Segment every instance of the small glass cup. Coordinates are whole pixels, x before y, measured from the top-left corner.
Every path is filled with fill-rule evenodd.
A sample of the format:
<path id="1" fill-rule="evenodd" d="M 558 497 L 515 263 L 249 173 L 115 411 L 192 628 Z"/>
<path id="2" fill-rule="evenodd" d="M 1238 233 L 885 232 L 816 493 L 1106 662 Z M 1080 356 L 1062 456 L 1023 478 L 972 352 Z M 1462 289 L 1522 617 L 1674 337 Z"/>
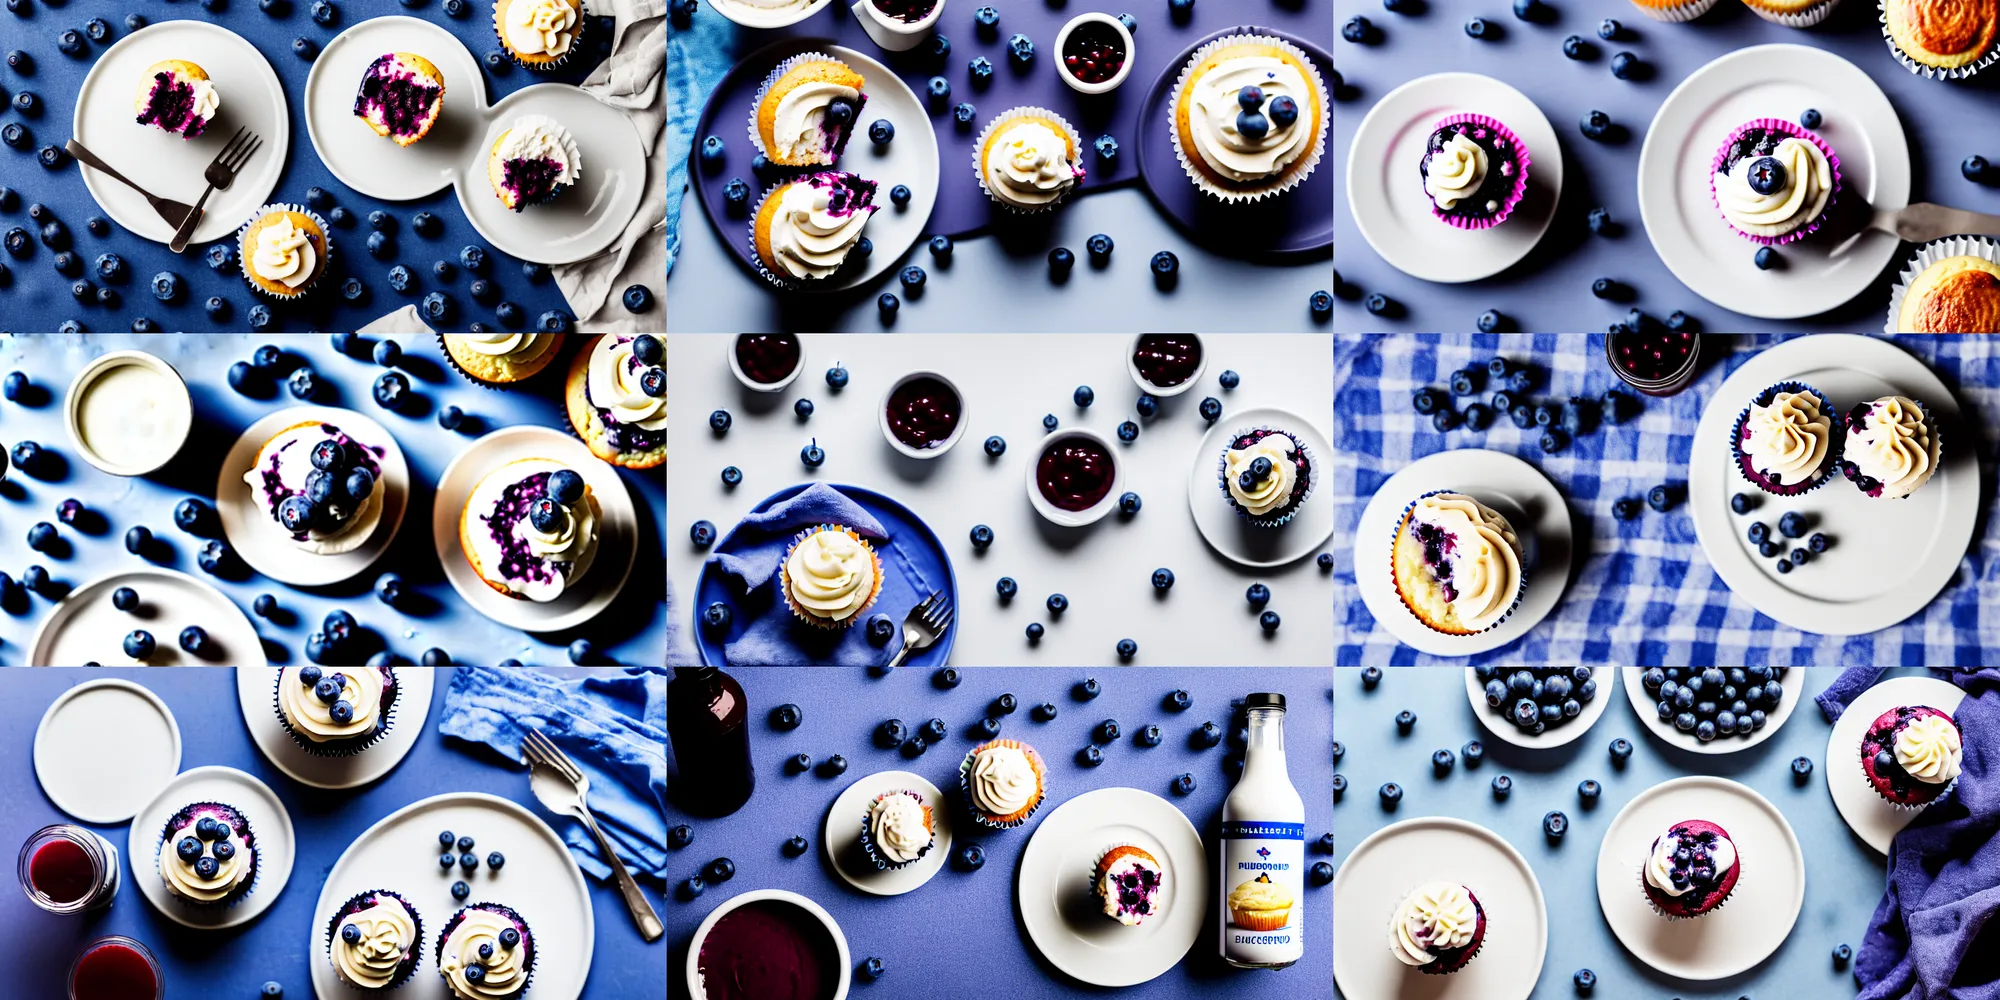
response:
<path id="1" fill-rule="evenodd" d="M 24 843 L 17 860 L 17 874 L 24 892 L 34 904 L 57 915 L 83 913 L 110 906 L 120 885 L 119 851 L 108 841 L 84 827 L 60 823 L 39 829 Z"/>
<path id="2" fill-rule="evenodd" d="M 68 1000 L 165 1000 L 164 972 L 150 950 L 140 941 L 125 936 L 108 936 L 91 941 L 72 964 L 68 979 Z"/>
<path id="3" fill-rule="evenodd" d="M 1642 393 L 1652 396 L 1668 396 L 1679 392 L 1692 382 L 1700 370 L 1702 335 L 1690 332 L 1649 330 L 1644 332 L 1608 333 L 1604 341 L 1607 361 L 1613 372 L 1628 385 Z"/>

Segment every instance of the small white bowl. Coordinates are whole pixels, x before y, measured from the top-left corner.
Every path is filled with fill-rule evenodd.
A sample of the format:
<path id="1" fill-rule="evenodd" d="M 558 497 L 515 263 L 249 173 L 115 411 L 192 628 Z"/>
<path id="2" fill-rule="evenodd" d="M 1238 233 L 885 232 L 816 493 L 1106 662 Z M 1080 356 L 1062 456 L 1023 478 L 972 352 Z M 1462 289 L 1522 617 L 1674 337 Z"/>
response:
<path id="1" fill-rule="evenodd" d="M 930 34 L 945 6 L 947 0 L 938 0 L 930 12 L 917 22 L 907 22 L 884 13 L 875 7 L 874 0 L 855 0 L 852 6 L 854 15 L 870 38 L 880 47 L 887 51 L 904 51 L 917 47 Z"/>
<path id="2" fill-rule="evenodd" d="M 1121 85 L 1129 74 L 1134 61 L 1135 52 L 1133 36 L 1116 17 L 1105 13 L 1093 12 L 1080 15 L 1070 20 L 1057 35 L 1054 48 L 1054 60 L 1058 75 L 1070 88 L 1082 94 L 1093 95 L 1108 93 Z M 1064 57 L 1066 42 L 1073 31 L 1082 25 L 1093 22 L 1107 24 L 1120 39 L 1126 56 L 1117 73 L 1106 81 L 1089 83 L 1076 78 L 1066 67 Z"/>
<path id="3" fill-rule="evenodd" d="M 825 7 L 832 0 L 816 0 L 802 10 L 761 11 L 729 0 L 708 0 L 708 4 L 725 18 L 745 27 L 757 29 L 782 28 L 805 20 Z"/>
<path id="4" fill-rule="evenodd" d="M 936 371 L 922 370 L 906 374 L 889 386 L 877 406 L 878 424 L 885 439 L 895 450 L 908 457 L 921 460 L 934 459 L 949 451 L 964 434 L 967 423 L 967 407 L 964 394 L 950 378 Z M 925 377 L 935 379 L 949 388 L 959 401 L 959 418 L 950 436 L 935 447 L 924 449 L 915 448 L 897 438 L 888 423 L 887 414 L 888 403 L 896 391 L 909 382 Z"/>
<path id="5" fill-rule="evenodd" d="M 1128 372 L 1141 390 L 1156 397 L 1168 397 L 1185 393 L 1197 384 L 1205 372 L 1209 357 L 1207 345 L 1197 334 L 1177 334 L 1177 336 L 1189 336 L 1195 339 L 1201 350 L 1196 370 L 1184 381 L 1178 385 L 1170 387 L 1159 387 L 1152 384 L 1143 377 L 1136 364 L 1135 355 L 1142 340 L 1148 334 L 1136 334 L 1132 339 L 1126 353 Z"/>
<path id="6" fill-rule="evenodd" d="M 753 391 L 762 392 L 780 392 L 798 378 L 799 374 L 805 370 L 807 357 L 805 341 L 799 339 L 800 354 L 799 359 L 792 372 L 784 378 L 772 383 L 760 383 L 751 378 L 742 369 L 735 350 L 736 341 L 732 340 L 728 355 L 730 370 L 740 383 Z M 750 335 L 739 334 L 738 337 Z"/>
<path id="7" fill-rule="evenodd" d="M 707 1000 L 699 972 L 699 957 L 707 935 L 724 915 L 749 903 L 770 900 L 791 904 L 817 919 L 834 943 L 838 961 L 838 978 L 831 1000 L 846 1000 L 850 990 L 852 960 L 848 944 L 837 922 L 825 909 L 807 897 L 789 891 L 765 889 L 749 891 L 730 898 L 718 906 L 705 917 L 692 937 L 685 966 L 685 976 L 688 993 L 695 1000 Z"/>
<path id="8" fill-rule="evenodd" d="M 134 477 L 152 473 L 170 462 L 185 443 L 193 424 L 192 400 L 183 378 L 171 364 L 145 351 L 127 350 L 100 355 L 76 375 L 68 387 L 64 403 L 64 422 L 76 452 L 95 468 L 112 475 Z M 118 438 L 138 448 L 121 455 L 105 455 L 90 447 L 85 440 L 85 424 L 119 428 Z M 110 377 L 133 381 L 116 392 L 91 394 L 97 383 Z M 159 398 L 132 397 L 130 393 L 140 388 L 153 388 Z M 94 416 L 84 414 L 87 401 Z"/>
<path id="9" fill-rule="evenodd" d="M 1098 432 L 1087 428 L 1069 428 L 1050 433 L 1038 443 L 1035 456 L 1027 465 L 1025 477 L 1027 493 L 1034 509 L 1051 522 L 1068 527 L 1080 527 L 1096 522 L 1118 507 L 1119 499 L 1122 494 L 1123 474 L 1122 462 L 1118 454 L 1118 445 Z M 1072 511 L 1054 506 L 1040 491 L 1037 474 L 1040 459 L 1051 446 L 1070 438 L 1086 438 L 1102 446 L 1113 459 L 1113 483 L 1103 499 L 1091 507 L 1080 511 Z"/>

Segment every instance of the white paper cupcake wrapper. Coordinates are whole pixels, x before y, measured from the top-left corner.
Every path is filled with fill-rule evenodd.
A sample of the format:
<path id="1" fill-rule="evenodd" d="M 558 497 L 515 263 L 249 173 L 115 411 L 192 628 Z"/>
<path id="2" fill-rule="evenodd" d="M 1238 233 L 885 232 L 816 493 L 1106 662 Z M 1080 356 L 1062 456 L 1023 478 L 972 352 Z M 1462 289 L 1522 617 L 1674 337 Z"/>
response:
<path id="1" fill-rule="evenodd" d="M 1314 62 L 1298 47 L 1281 38 L 1251 34 L 1237 34 L 1217 39 L 1200 47 L 1181 69 L 1166 103 L 1169 116 L 1167 125 L 1177 158 L 1184 172 L 1202 192 L 1223 202 L 1233 204 L 1253 203 L 1288 192 L 1304 182 L 1315 170 L 1328 144 L 1331 114 L 1330 92 Z M 1193 69 L 1220 48 L 1239 44 L 1275 45 L 1294 55 L 1306 71 L 1306 78 L 1317 108 L 1317 129 L 1312 146 L 1304 159 L 1267 186 L 1243 189 L 1225 187 L 1217 184 L 1190 162 L 1191 152 L 1183 148 L 1177 117 L 1181 94 Z"/>
<path id="2" fill-rule="evenodd" d="M 1770 22 L 1793 28 L 1803 28 L 1812 26 L 1824 21 L 1834 8 L 1838 6 L 1840 0 L 1825 0 L 1796 13 L 1782 13 L 1766 11 L 1752 4 L 1746 4 L 1759 17 Z"/>
<path id="3" fill-rule="evenodd" d="M 977 136 L 973 145 L 972 165 L 981 190 L 995 204 L 1013 213 L 1024 215 L 1033 215 L 1049 212 L 1068 199 L 1080 184 L 1084 168 L 1082 164 L 1084 145 L 1080 133 L 1063 116 L 1044 108 L 1023 106 L 1010 109 L 990 120 Z M 1058 197 L 1040 206 L 1017 205 L 996 195 L 987 184 L 984 166 L 984 152 L 989 138 L 997 129 L 1010 122 L 1030 116 L 1049 120 L 1061 126 L 1074 152 L 1070 165 L 1078 175 L 1071 185 Z"/>
<path id="4" fill-rule="evenodd" d="M 1890 334 L 1905 332 L 1898 329 L 1903 303 L 1910 284 L 1918 274 L 1939 261 L 1956 256 L 1972 256 L 2000 264 L 2000 244 L 1986 237 L 1957 236 L 1931 242 L 1919 248 L 1899 276 L 1892 290 L 1884 331 Z"/>
<path id="5" fill-rule="evenodd" d="M 1664 8 L 1637 5 L 1642 12 L 1654 20 L 1669 22 L 1686 22 L 1699 17 L 1716 6 L 1718 0 L 1688 0 L 1675 6 Z"/>
<path id="6" fill-rule="evenodd" d="M 1887 9 L 1884 5 L 1878 12 L 1878 21 L 1881 33 L 1897 61 L 1911 72 L 1933 80 L 1960 80 L 1970 78 L 1982 70 L 2000 61 L 2000 36 L 1997 36 L 1991 49 L 1977 60 L 1964 66 L 1949 68 L 1932 66 L 1913 59 L 1896 42 L 1887 23 Z"/>
<path id="7" fill-rule="evenodd" d="M 275 301 L 285 302 L 296 301 L 312 291 L 331 267 L 333 256 L 333 242 L 329 225 L 320 215 L 305 206 L 287 203 L 271 203 L 259 207 L 236 231 L 235 240 L 240 272 L 254 292 Z M 269 214 L 278 211 L 288 211 L 304 215 L 313 221 L 322 235 L 318 251 L 322 256 L 312 277 L 289 294 L 279 294 L 251 279 L 253 254 L 243 253 L 244 238 L 249 228 Z"/>
<path id="8" fill-rule="evenodd" d="M 824 153 L 811 164 L 779 164 L 767 148 L 759 128 L 760 109 L 769 90 L 787 73 L 798 66 L 810 62 L 842 62 L 837 57 L 823 52 L 815 51 L 795 55 L 781 62 L 766 76 L 753 95 L 747 126 L 747 133 L 754 148 L 773 162 L 774 166 L 793 168 L 820 166 L 833 167 L 839 158 L 831 153 Z"/>

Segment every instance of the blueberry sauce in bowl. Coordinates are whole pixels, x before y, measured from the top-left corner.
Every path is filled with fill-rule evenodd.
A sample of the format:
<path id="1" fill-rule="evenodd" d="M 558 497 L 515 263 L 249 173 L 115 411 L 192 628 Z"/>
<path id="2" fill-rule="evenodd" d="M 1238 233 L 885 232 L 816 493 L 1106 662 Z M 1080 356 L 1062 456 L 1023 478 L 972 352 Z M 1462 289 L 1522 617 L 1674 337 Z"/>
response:
<path id="1" fill-rule="evenodd" d="M 903 22 L 913 24 L 924 20 L 938 6 L 939 0 L 872 0 L 873 8 L 890 17 Z"/>
<path id="2" fill-rule="evenodd" d="M 1142 390 L 1157 396 L 1173 395 L 1185 391 L 1198 379 L 1205 366 L 1206 356 L 1200 337 L 1194 334 L 1141 334 L 1136 337 L 1131 349 L 1129 370 Z"/>
<path id="3" fill-rule="evenodd" d="M 1044 498 L 1059 509 L 1075 512 L 1087 510 L 1104 500 L 1110 493 L 1116 477 L 1115 461 L 1110 451 L 1100 443 L 1084 437 L 1073 437 L 1046 445 L 1037 460 L 1036 471 L 1037 486 Z"/>
<path id="4" fill-rule="evenodd" d="M 962 433 L 964 408 L 962 396 L 949 381 L 936 373 L 916 372 L 899 379 L 891 388 L 882 405 L 881 416 L 883 430 L 897 450 L 912 457 L 929 458 L 944 453 Z"/>
<path id="5" fill-rule="evenodd" d="M 803 348 L 797 337 L 791 334 L 743 334 L 736 338 L 730 358 L 732 369 L 746 386 L 761 391 L 775 391 L 781 389 L 797 376 L 803 365 Z"/>
<path id="6" fill-rule="evenodd" d="M 1087 84 L 1101 84 L 1115 77 L 1126 61 L 1126 47 L 1118 33 L 1102 22 L 1090 21 L 1079 25 L 1069 36 L 1062 47 L 1063 65 L 1073 76 Z"/>

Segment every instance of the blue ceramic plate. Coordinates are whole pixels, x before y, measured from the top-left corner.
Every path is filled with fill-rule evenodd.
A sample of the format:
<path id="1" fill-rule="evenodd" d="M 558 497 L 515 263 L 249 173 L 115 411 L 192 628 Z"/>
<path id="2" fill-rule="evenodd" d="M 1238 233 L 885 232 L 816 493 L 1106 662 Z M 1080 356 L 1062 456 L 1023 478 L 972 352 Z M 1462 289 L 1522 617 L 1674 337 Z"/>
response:
<path id="1" fill-rule="evenodd" d="M 860 506 L 880 522 L 893 540 L 886 548 L 894 551 L 925 577 L 944 580 L 944 594 L 955 607 L 959 604 L 955 574 L 948 554 L 936 535 L 919 517 L 894 498 L 865 488 L 842 484 L 827 484 Z M 744 602 L 738 599 L 711 563 L 705 563 L 691 605 L 694 618 L 692 630 L 702 665 L 730 666 L 723 653 L 726 642 L 743 631 Z M 934 645 L 911 656 L 902 666 L 938 667 L 948 663 L 957 630 L 954 624 Z M 738 617 L 726 636 L 710 636 L 701 628 L 700 611 L 717 600 L 729 605 Z M 759 513 L 806 490 L 812 483 L 800 483 L 771 494 L 751 509 Z M 868 614 L 885 613 L 899 626 L 909 607 L 887 607 L 878 601 Z M 711 555 L 738 550 L 734 528 L 711 550 Z M 789 615 L 782 601 L 757 609 L 757 613 Z M 885 664 L 900 646 L 900 638 L 883 647 L 881 661 Z"/>

